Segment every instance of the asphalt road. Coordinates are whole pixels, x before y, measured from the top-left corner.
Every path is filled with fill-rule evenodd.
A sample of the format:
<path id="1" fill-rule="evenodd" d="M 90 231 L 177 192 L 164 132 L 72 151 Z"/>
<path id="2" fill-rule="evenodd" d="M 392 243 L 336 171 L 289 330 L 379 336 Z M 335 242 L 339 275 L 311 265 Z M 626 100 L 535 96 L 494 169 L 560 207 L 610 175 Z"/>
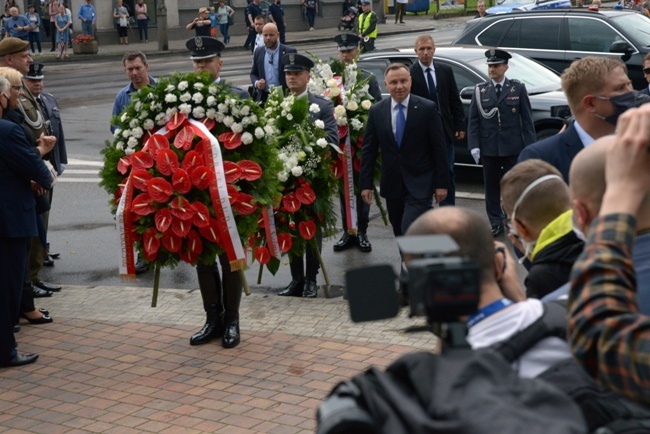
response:
<path id="1" fill-rule="evenodd" d="M 41 275 L 43 280 L 69 285 L 121 285 L 117 270 L 118 258 L 118 246 L 113 216 L 110 212 L 107 193 L 98 186 L 99 178 L 97 173 L 102 164 L 100 152 L 106 140 L 110 140 L 109 122 L 115 93 L 127 83 L 121 63 L 113 60 L 84 63 L 46 65 L 45 90 L 58 97 L 64 124 L 69 161 L 66 171 L 55 188 L 53 206 L 50 217 L 49 238 L 53 252 L 62 253 L 54 268 L 45 268 Z M 377 208 L 373 206 L 368 234 L 373 246 L 373 253 L 365 254 L 355 250 L 334 254 L 331 247 L 336 239 L 325 240 L 323 254 L 331 283 L 342 286 L 347 267 L 381 263 L 398 264 L 399 256 L 390 227 L 383 225 Z M 235 84 L 247 86 L 251 55 L 243 51 L 225 55 L 222 76 Z M 161 274 L 161 288 L 197 289 L 197 285 L 193 267 L 182 264 L 173 270 L 164 269 Z M 186 55 L 173 55 L 149 59 L 151 75 L 163 76 L 175 71 L 190 72 L 191 64 Z M 461 197 L 480 197 L 482 193 L 481 174 L 475 169 L 462 169 L 457 173 L 458 189 Z M 285 286 L 290 280 L 289 266 L 283 266 L 275 277 L 264 271 L 261 287 L 253 288 L 258 291 Z M 404 47 L 412 45 L 413 35 L 400 35 L 382 40 L 379 48 Z M 296 47 L 301 51 L 308 50 L 325 59 L 335 55 L 334 48 L 329 44 L 315 44 Z M 484 211 L 484 201 L 475 199 L 459 199 L 458 205 Z M 139 277 L 135 285 L 151 288 L 153 281 L 153 272 Z M 255 285 L 260 267 L 256 264 L 246 272 L 249 283 Z M 456 35 L 447 31 L 444 35 L 435 35 L 439 45 L 449 41 Z M 324 283 L 321 272 L 318 283 Z"/>

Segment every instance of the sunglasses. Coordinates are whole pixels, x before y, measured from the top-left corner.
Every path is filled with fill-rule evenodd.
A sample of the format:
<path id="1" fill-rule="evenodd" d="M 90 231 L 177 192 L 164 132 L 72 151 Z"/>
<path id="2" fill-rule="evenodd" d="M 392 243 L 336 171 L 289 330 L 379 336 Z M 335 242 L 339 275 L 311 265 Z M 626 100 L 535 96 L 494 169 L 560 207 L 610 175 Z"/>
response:
<path id="1" fill-rule="evenodd" d="M 650 74 L 650 68 L 643 68 L 643 73 L 647 75 Z"/>

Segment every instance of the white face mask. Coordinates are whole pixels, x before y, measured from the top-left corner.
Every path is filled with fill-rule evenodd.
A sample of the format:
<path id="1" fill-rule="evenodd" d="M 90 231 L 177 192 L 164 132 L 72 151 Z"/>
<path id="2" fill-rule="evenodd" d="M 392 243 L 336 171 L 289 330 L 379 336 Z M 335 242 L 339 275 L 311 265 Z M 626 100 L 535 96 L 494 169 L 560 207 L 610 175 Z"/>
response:
<path id="1" fill-rule="evenodd" d="M 537 240 L 525 241 L 514 225 L 516 217 L 516 212 L 518 207 L 529 192 L 538 185 L 548 180 L 556 179 L 563 180 L 559 175 L 545 175 L 530 183 L 522 192 L 513 207 L 511 222 L 512 220 L 512 226 L 509 232 L 518 237 L 525 249 L 524 255 L 519 259 L 519 263 L 522 264 L 526 258 L 529 258 L 535 247 Z"/>

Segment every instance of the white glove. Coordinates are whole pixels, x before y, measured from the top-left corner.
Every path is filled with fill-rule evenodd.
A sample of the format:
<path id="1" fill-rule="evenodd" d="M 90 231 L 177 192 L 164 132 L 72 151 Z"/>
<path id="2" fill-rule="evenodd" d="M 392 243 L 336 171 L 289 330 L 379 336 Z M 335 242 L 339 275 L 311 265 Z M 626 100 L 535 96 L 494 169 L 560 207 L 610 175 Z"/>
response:
<path id="1" fill-rule="evenodd" d="M 470 152 L 477 165 L 479 164 L 480 156 L 480 149 L 478 148 L 473 148 L 475 149 L 471 149 Z"/>

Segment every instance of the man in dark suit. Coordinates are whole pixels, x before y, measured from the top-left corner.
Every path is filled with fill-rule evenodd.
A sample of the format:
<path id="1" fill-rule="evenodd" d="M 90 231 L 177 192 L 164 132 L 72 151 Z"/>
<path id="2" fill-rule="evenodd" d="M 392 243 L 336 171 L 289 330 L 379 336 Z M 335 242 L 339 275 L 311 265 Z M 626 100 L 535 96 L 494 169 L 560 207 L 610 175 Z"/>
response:
<path id="1" fill-rule="evenodd" d="M 441 119 L 434 103 L 426 99 L 411 94 L 411 78 L 409 68 L 400 63 L 393 63 L 386 69 L 384 85 L 392 96 L 373 105 L 370 110 L 365 132 L 361 160 L 360 188 L 363 200 L 370 205 L 372 201 L 373 173 L 379 150 L 382 158 L 380 186 L 380 193 L 386 200 L 389 217 L 395 236 L 404 234 L 412 222 L 419 216 L 432 207 L 432 196 L 438 204 L 445 199 L 449 183 L 449 174 L 446 151 L 446 143 Z"/>
<path id="2" fill-rule="evenodd" d="M 27 273 L 27 264 L 31 239 L 37 235 L 37 226 L 34 197 L 32 192 L 31 181 L 35 182 L 43 188 L 50 188 L 52 179 L 41 157 L 52 150 L 55 142 L 39 140 L 38 147 L 34 148 L 28 141 L 21 127 L 15 123 L 0 119 L 0 134 L 3 138 L 0 142 L 0 283 L 0 349 L 0 366 L 5 367 L 19 366 L 35 362 L 39 354 L 21 354 L 16 352 L 16 343 L 13 332 L 14 325 L 17 321 L 23 284 Z M 8 92 L 11 86 L 6 78 L 2 77 L 0 81 L 0 116 L 4 116 L 9 102 Z"/>
<path id="3" fill-rule="evenodd" d="M 468 127 L 468 147 L 477 164 L 482 159 L 485 190 L 486 209 L 492 228 L 492 233 L 495 237 L 501 235 L 504 229 L 503 224 L 505 217 L 501 208 L 500 195 L 500 181 L 503 175 L 516 164 L 520 151 L 535 141 L 535 129 L 532 117 L 532 111 L 525 85 L 519 81 L 507 79 L 505 75 L 508 68 L 508 61 L 512 56 L 504 50 L 491 49 L 484 52 L 487 59 L 489 80 L 476 86 L 470 107 Z"/>
<path id="4" fill-rule="evenodd" d="M 287 89 L 283 60 L 284 55 L 288 53 L 297 53 L 296 49 L 285 45 L 279 42 L 279 33 L 276 24 L 272 23 L 268 23 L 263 28 L 264 47 L 259 47 L 255 52 L 253 56 L 253 63 L 250 75 L 251 82 L 255 90 L 255 101 L 265 103 L 271 87 L 282 86 L 283 90 Z"/>
<path id="5" fill-rule="evenodd" d="M 643 64 L 643 70 L 644 76 L 648 82 L 649 84 L 650 82 L 650 53 L 644 57 Z M 649 86 L 643 87 L 645 88 L 640 91 L 646 95 L 650 95 L 650 83 Z"/>
<path id="6" fill-rule="evenodd" d="M 327 135 L 326 139 L 328 143 L 338 145 L 339 141 L 338 127 L 334 118 L 334 107 L 332 101 L 319 95 L 314 95 L 306 89 L 310 79 L 310 71 L 315 65 L 309 58 L 298 54 L 290 53 L 284 56 L 283 60 L 288 88 L 294 96 L 299 97 L 306 95 L 310 104 L 316 104 L 320 107 L 317 113 L 311 112 L 313 120 L 322 120 L 324 124 Z M 290 262 L 292 281 L 288 286 L 277 294 L 281 296 L 293 296 L 309 298 L 317 298 L 316 278 L 320 267 L 317 254 L 313 250 L 311 243 L 308 243 L 305 249 L 305 258 L 293 258 Z M 318 250 L 322 249 L 322 234 L 319 228 L 315 237 Z"/>
<path id="7" fill-rule="evenodd" d="M 455 140 L 462 140 L 465 135 L 465 118 L 464 109 L 459 94 L 453 72 L 449 66 L 434 61 L 435 45 L 433 38 L 426 33 L 416 38 L 415 51 L 418 57 L 418 62 L 413 64 L 410 69 L 412 80 L 412 94 L 428 99 L 436 103 L 441 116 L 446 140 L 450 181 L 447 197 L 440 205 L 455 205 L 455 178 L 454 169 L 455 157 L 454 144 Z"/>
<path id="8" fill-rule="evenodd" d="M 621 113 L 634 105 L 634 98 L 628 98 L 632 92 L 632 86 L 625 64 L 618 59 L 605 57 L 586 57 L 572 63 L 561 75 L 562 86 L 575 121 L 563 132 L 526 147 L 519 156 L 519 162 L 534 158 L 544 160 L 558 169 L 566 182 L 569 182 L 569 169 L 572 161 L 577 153 L 597 139 L 615 132 L 616 121 Z"/>
<path id="9" fill-rule="evenodd" d="M 355 195 L 357 213 L 358 235 L 349 235 L 346 216 L 344 195 L 341 188 L 340 199 L 341 218 L 343 229 L 343 234 L 339 240 L 333 245 L 333 250 L 338 252 L 346 250 L 355 245 L 363 252 L 371 252 L 372 246 L 367 236 L 370 206 L 363 201 L 360 192 Z M 348 65 L 356 62 L 359 54 L 359 47 L 360 39 L 357 35 L 349 33 L 344 33 L 333 37 L 338 47 L 338 54 L 339 58 L 343 64 Z M 358 75 L 357 80 L 364 80 L 369 77 L 368 88 L 368 92 L 376 101 L 380 101 L 382 98 L 381 90 L 378 84 L 376 77 L 370 72 L 358 69 Z"/>

